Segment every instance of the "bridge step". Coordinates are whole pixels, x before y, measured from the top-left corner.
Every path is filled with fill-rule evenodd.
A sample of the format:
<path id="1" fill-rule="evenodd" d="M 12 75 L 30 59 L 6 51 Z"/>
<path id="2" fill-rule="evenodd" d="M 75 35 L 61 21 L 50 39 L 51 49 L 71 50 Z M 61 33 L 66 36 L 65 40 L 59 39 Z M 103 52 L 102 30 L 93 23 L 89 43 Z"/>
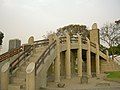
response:
<path id="1" fill-rule="evenodd" d="M 25 85 L 15 84 L 9 84 L 8 86 L 8 90 L 26 90 L 26 86 Z"/>
<path id="2" fill-rule="evenodd" d="M 11 79 L 11 83 L 18 84 L 26 84 L 24 82 L 27 80 L 24 78 L 12 77 Z"/>
<path id="3" fill-rule="evenodd" d="M 41 46 L 43 47 L 36 48 L 36 52 L 40 52 L 45 50 L 47 46 Z"/>
<path id="4" fill-rule="evenodd" d="M 26 71 L 19 71 L 16 73 L 16 77 L 18 77 L 25 78 L 26 76 Z"/>
<path id="5" fill-rule="evenodd" d="M 39 60 L 38 59 L 41 54 L 42 53 L 37 53 L 39 54 L 35 54 L 35 56 L 31 57 L 29 61 L 29 62 L 26 63 L 35 62 L 37 61 L 35 60 Z"/>
<path id="6" fill-rule="evenodd" d="M 14 84 L 9 84 L 8 86 L 8 90 L 20 90 L 20 85 Z"/>
<path id="7" fill-rule="evenodd" d="M 29 60 L 25 60 L 27 61 L 20 67 L 25 66 L 27 67 L 30 62 L 30 58 Z"/>
<path id="8" fill-rule="evenodd" d="M 27 67 L 28 66 L 21 66 L 19 70 L 21 71 L 25 71 Z"/>

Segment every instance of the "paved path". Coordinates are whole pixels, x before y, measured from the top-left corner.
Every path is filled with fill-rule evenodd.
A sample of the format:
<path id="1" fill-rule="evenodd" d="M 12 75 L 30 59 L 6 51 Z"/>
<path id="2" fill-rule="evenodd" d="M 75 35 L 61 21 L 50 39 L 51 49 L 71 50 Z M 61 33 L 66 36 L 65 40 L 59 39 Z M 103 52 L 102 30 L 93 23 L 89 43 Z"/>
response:
<path id="1" fill-rule="evenodd" d="M 65 79 L 60 82 L 65 83 L 65 87 L 63 88 L 58 88 L 56 84 L 57 83 L 51 82 L 49 83 L 47 89 L 45 90 L 120 90 L 120 83 L 115 82 L 105 81 L 101 79 L 94 78 L 90 79 L 89 80 L 88 84 L 80 84 L 80 82 L 78 78 L 77 77 L 70 80 L 67 80 Z"/>

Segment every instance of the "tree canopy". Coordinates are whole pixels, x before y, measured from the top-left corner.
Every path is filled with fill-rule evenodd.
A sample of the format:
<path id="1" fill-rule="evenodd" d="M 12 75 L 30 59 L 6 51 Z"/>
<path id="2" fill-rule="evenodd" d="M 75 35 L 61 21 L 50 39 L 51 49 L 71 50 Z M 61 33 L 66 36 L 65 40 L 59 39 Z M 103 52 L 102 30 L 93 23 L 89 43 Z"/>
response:
<path id="1" fill-rule="evenodd" d="M 61 28 L 60 28 L 57 30 L 58 34 L 66 34 L 64 33 L 68 32 L 70 36 L 76 35 L 78 33 L 82 35 L 84 37 L 88 37 L 89 39 L 89 31 L 88 31 L 86 26 L 84 25 L 80 25 L 74 24 L 76 25 L 72 24 L 71 25 L 65 26 Z"/>
<path id="2" fill-rule="evenodd" d="M 120 25 L 115 23 L 107 23 L 109 24 L 105 24 L 100 30 L 100 39 L 104 42 L 109 46 L 108 49 L 109 47 L 109 52 L 110 52 L 112 56 L 116 54 L 117 51 L 118 53 L 117 49 L 120 50 L 120 48 L 118 48 L 118 45 L 119 47 L 120 41 Z"/>
<path id="3" fill-rule="evenodd" d="M 0 31 L 0 45 L 2 45 L 2 39 L 4 38 L 4 34 Z"/>
<path id="4" fill-rule="evenodd" d="M 114 52 L 114 55 L 120 55 L 120 43 L 119 45 L 111 47 L 108 49 L 109 53 L 109 55 L 112 55 L 112 52 Z M 111 49 L 112 48 L 114 49 Z M 115 51 L 112 51 L 113 50 Z"/>

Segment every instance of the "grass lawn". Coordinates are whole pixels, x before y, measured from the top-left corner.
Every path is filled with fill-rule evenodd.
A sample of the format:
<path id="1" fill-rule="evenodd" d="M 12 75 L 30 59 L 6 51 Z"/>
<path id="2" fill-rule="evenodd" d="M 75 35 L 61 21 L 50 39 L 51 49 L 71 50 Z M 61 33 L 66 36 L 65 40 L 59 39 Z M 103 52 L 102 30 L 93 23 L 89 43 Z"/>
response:
<path id="1" fill-rule="evenodd" d="M 112 71 L 114 72 L 109 72 L 107 73 L 107 77 L 108 79 L 120 81 L 120 71 Z"/>

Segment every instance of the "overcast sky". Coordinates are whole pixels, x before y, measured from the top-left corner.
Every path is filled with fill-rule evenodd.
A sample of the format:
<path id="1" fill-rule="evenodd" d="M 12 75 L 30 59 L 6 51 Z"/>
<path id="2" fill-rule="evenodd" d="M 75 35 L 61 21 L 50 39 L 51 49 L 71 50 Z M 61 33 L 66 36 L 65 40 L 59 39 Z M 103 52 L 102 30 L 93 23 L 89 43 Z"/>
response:
<path id="1" fill-rule="evenodd" d="M 26 43 L 29 36 L 30 37 L 31 35 L 35 37 L 36 40 L 39 39 L 48 32 L 51 31 L 55 31 L 56 29 L 65 25 L 74 24 L 83 24 L 88 26 L 89 28 L 94 22 L 98 23 L 98 26 L 101 27 L 104 23 L 109 22 L 113 22 L 116 20 L 120 19 L 120 0 L 0 0 L 0 31 L 2 31 L 5 35 L 3 48 L 2 52 L 6 51 L 8 47 L 8 40 L 11 39 L 18 38 L 23 41 L 22 42 L 22 43 Z"/>

